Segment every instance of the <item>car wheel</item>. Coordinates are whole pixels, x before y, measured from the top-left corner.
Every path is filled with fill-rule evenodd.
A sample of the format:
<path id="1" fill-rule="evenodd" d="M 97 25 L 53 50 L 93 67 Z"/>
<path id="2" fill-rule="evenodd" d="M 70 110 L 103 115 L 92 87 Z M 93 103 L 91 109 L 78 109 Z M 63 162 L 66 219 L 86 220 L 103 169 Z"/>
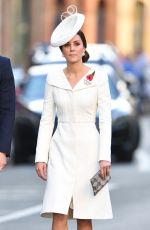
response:
<path id="1" fill-rule="evenodd" d="M 14 130 L 13 145 L 13 162 L 14 164 L 29 163 L 31 154 L 32 155 L 34 155 L 36 146 L 36 139 L 34 127 L 28 119 L 26 119 L 20 118 L 16 120 L 16 122 Z"/>
<path id="2" fill-rule="evenodd" d="M 117 161 L 127 162 L 131 162 L 133 160 L 134 154 L 135 149 L 138 147 L 140 140 L 140 129 L 138 121 L 134 118 L 129 120 L 129 132 L 128 140 L 124 142 L 124 144 L 117 150 L 115 154 L 117 159 Z"/>
<path id="3" fill-rule="evenodd" d="M 130 152 L 128 151 L 129 152 L 125 151 L 121 151 L 119 154 L 119 151 L 116 155 L 117 159 L 117 162 L 131 162 L 133 160 L 134 152 Z"/>

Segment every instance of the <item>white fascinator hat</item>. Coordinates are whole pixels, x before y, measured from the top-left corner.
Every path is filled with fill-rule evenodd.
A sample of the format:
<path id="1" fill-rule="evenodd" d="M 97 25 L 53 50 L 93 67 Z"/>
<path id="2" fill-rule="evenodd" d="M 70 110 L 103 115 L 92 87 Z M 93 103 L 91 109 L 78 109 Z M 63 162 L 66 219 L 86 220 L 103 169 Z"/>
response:
<path id="1" fill-rule="evenodd" d="M 74 37 L 81 28 L 84 22 L 85 18 L 86 17 L 82 14 L 77 12 L 77 8 L 75 5 L 71 5 L 67 7 L 67 11 L 62 13 L 61 18 L 62 21 L 58 25 L 54 30 L 51 36 L 50 42 L 51 46 L 56 47 L 57 47 L 61 46 L 65 44 Z"/>

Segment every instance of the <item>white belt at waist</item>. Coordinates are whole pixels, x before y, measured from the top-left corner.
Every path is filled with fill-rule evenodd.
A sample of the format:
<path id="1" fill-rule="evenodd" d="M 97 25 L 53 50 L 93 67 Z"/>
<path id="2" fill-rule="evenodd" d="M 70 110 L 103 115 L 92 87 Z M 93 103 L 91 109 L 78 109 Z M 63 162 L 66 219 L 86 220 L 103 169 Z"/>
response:
<path id="1" fill-rule="evenodd" d="M 95 123 L 95 120 L 89 121 L 62 121 L 58 120 L 58 124 L 61 123 L 72 123 L 70 124 L 75 123 L 84 123 L 82 124 L 87 123 Z"/>

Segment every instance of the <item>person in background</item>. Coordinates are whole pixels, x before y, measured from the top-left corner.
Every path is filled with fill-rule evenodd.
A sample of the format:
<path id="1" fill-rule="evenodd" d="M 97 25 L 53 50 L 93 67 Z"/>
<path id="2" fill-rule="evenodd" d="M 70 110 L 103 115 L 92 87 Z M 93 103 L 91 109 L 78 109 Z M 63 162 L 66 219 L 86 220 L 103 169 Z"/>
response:
<path id="1" fill-rule="evenodd" d="M 145 101 L 147 97 L 146 93 L 146 89 L 147 83 L 145 77 L 145 73 L 146 69 L 149 64 L 149 60 L 146 54 L 147 53 L 144 53 L 142 49 L 138 49 L 135 55 L 134 63 L 134 73 L 139 83 L 138 94 L 137 100 L 138 98 L 137 106 L 137 110 L 139 114 L 145 113 L 144 112 L 144 101 Z"/>
<path id="2" fill-rule="evenodd" d="M 14 79 L 11 66 L 10 59 L 0 56 L 0 172 L 6 166 L 7 162 L 7 157 L 10 156 L 11 142 L 15 117 L 15 90 Z"/>

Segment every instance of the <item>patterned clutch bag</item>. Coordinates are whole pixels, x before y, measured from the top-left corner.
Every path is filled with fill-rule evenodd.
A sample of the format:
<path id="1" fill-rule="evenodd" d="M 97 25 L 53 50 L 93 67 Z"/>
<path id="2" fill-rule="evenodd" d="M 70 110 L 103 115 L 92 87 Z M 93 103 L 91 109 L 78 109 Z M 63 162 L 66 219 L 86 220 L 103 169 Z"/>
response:
<path id="1" fill-rule="evenodd" d="M 100 173 L 100 169 L 90 180 L 93 190 L 94 196 L 106 185 L 111 178 L 111 177 L 110 175 L 105 178 L 106 179 L 101 178 Z"/>

